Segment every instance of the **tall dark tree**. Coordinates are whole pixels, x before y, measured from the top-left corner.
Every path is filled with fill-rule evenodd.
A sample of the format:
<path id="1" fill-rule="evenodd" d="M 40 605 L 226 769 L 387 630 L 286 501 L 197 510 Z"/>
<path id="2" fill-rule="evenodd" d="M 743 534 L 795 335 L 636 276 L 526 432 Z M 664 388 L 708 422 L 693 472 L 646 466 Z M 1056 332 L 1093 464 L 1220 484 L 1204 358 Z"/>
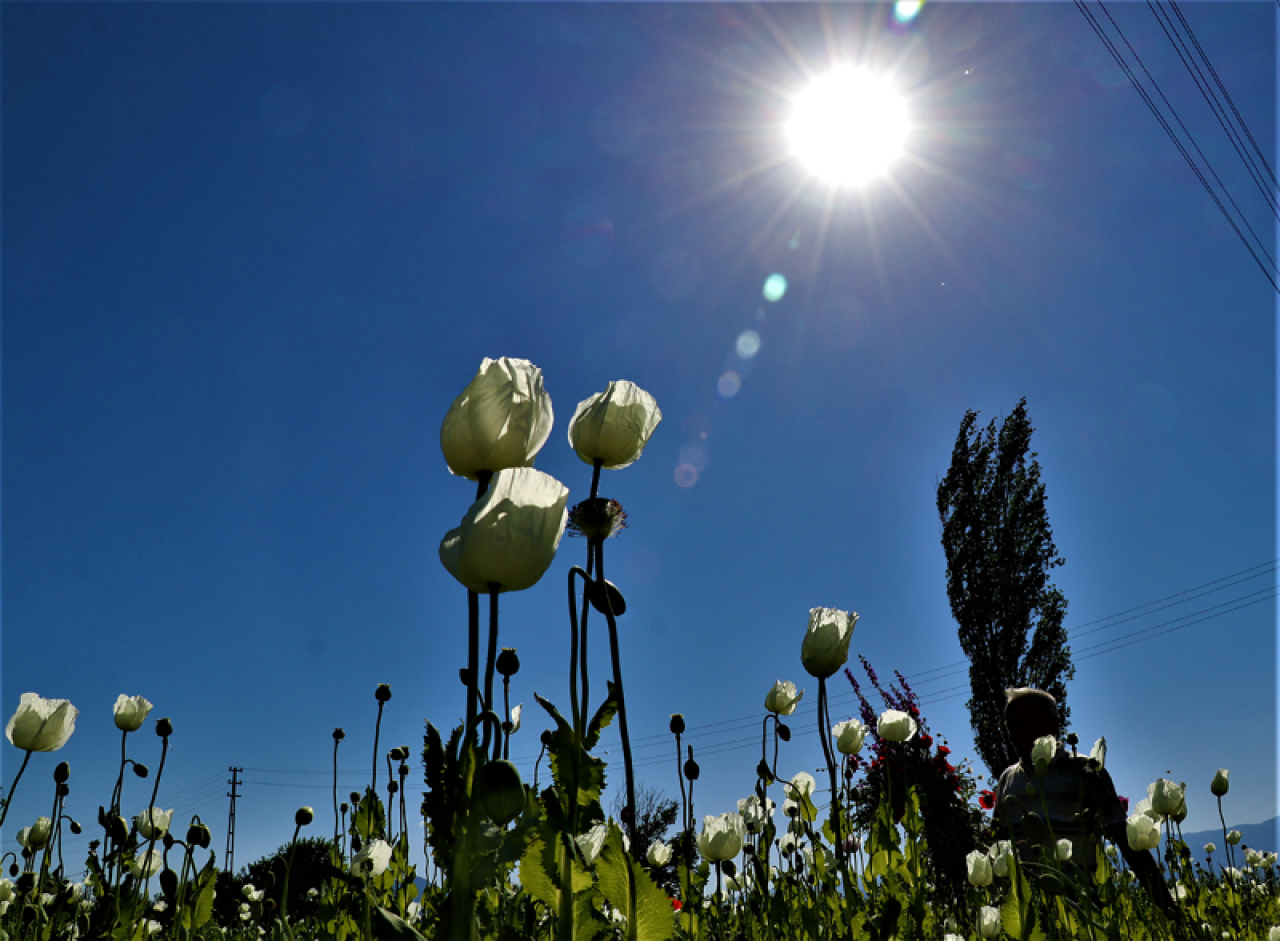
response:
<path id="1" fill-rule="evenodd" d="M 962 649 L 971 661 L 969 713 L 979 755 L 995 777 L 1018 759 L 1003 723 L 1005 688 L 1031 686 L 1050 693 L 1057 699 L 1061 728 L 1067 728 L 1066 681 L 1075 675 L 1063 623 L 1068 602 L 1049 579 L 1051 569 L 1064 563 L 1054 546 L 1036 454 L 1030 451 L 1033 428 L 1027 416 L 1025 397 L 998 428 L 994 419 L 983 431 L 976 427 L 977 413 L 969 409 L 960 426 L 948 473 L 938 486 L 937 501 L 947 566 L 947 590 Z"/>

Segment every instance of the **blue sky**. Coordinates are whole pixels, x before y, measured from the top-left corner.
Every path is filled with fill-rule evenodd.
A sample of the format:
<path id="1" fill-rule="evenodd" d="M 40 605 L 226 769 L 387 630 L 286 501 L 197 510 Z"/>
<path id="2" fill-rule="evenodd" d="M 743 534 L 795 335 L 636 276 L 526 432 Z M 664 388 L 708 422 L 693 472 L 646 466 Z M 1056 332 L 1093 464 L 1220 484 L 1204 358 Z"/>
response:
<path id="1" fill-rule="evenodd" d="M 853 653 L 914 678 L 932 729 L 972 753 L 962 675 L 936 669 L 963 662 L 947 604 L 935 495 L 966 408 L 999 418 L 1026 396 L 1047 491 L 1078 670 L 1067 699 L 1082 741 L 1106 735 L 1118 791 L 1136 798 L 1161 774 L 1189 782 L 1189 830 L 1217 824 L 1208 784 L 1218 766 L 1232 769 L 1228 822 L 1257 822 L 1276 815 L 1275 482 L 1275 291 L 1072 4 L 930 4 L 908 25 L 890 28 L 888 7 L 539 4 L 6 4 L 3 8 L 3 706 L 7 718 L 25 690 L 71 700 L 81 711 L 75 735 L 57 756 L 36 756 L 19 789 L 3 842 L 50 806 L 55 761 L 71 761 L 69 812 L 87 825 L 67 853 L 81 853 L 114 780 L 119 744 L 110 709 L 119 693 L 146 695 L 175 726 L 158 804 L 203 817 L 224 849 L 229 766 L 243 767 L 235 859 L 241 866 L 288 840 L 297 805 L 317 807 L 316 835 L 330 831 L 331 730 L 343 726 L 341 794 L 368 782 L 378 683 L 392 684 L 380 745 L 420 748 L 424 718 L 449 729 L 464 712 L 466 593 L 438 564 L 438 542 L 465 514 L 474 486 L 448 474 L 437 443 L 441 418 L 486 355 L 526 358 L 541 367 L 558 418 L 536 465 L 585 498 L 590 475 L 565 442 L 574 405 L 617 378 L 654 394 L 665 416 L 640 462 L 604 477 L 601 493 L 623 501 L 632 526 L 608 547 L 610 575 L 628 597 L 621 642 L 639 779 L 678 794 L 668 714 L 684 712 L 702 768 L 696 813 L 723 813 L 752 790 L 763 696 L 777 678 L 808 688 L 779 771 L 819 768 L 812 682 L 797 656 L 811 606 L 858 611 Z M 889 176 L 860 190 L 830 191 L 794 160 L 782 132 L 792 95 L 840 61 L 890 73 L 909 100 L 915 129 Z M 502 643 L 521 652 L 512 698 L 526 708 L 511 754 L 530 778 L 542 722 L 534 691 L 568 708 L 564 576 L 586 548 L 568 537 L 544 581 L 502 601 Z M 1268 2 L 1183 7 L 1219 75 L 1274 167 L 1276 9 Z M 1145 4 L 1108 7 L 1275 257 L 1267 210 Z M 129 752 L 156 769 L 159 741 L 144 731 Z M 127 780 L 125 812 L 145 808 L 150 787 Z M 604 691 L 606 643 L 597 633 L 592 690 Z M 834 683 L 833 718 L 857 714 L 849 691 Z M 617 735 L 602 743 L 621 786 Z M 764 284 L 779 274 L 787 290 L 768 301 Z M 5 745 L 5 787 L 19 753 Z"/>

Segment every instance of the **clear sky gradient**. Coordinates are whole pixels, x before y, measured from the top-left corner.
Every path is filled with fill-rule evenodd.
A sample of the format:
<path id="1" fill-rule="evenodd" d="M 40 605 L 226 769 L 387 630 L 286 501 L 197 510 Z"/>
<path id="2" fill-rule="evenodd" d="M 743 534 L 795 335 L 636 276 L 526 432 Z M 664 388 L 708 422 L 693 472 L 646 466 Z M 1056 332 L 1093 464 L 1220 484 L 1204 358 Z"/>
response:
<path id="1" fill-rule="evenodd" d="M 887 5 L 485 4 L 4 4 L 3 9 L 3 719 L 27 690 L 71 700 L 82 712 L 64 750 L 31 760 L 2 843 L 51 807 L 53 765 L 71 762 L 69 811 L 87 830 L 65 844 L 73 873 L 109 796 L 120 749 L 110 710 L 118 694 L 144 694 L 175 727 L 157 803 L 208 822 L 219 858 L 226 842 L 228 767 L 243 767 L 235 859 L 240 867 L 288 840 L 296 806 L 315 805 L 314 835 L 331 832 L 332 729 L 343 726 L 339 793 L 368 783 L 378 683 L 392 685 L 380 746 L 410 745 L 416 807 L 424 718 L 450 730 L 464 712 L 466 593 L 438 563 L 438 542 L 466 513 L 475 486 L 448 473 L 437 442 L 441 418 L 486 355 L 527 358 L 542 368 L 557 422 L 536 464 L 584 499 L 591 475 L 565 442 L 573 407 L 614 379 L 629 379 L 655 395 L 665 417 L 638 464 L 604 476 L 601 493 L 624 502 L 632 526 L 608 546 L 609 573 L 629 601 L 621 641 L 639 779 L 673 797 L 679 793 L 668 715 L 684 712 L 702 769 L 695 812 L 723 813 L 752 791 L 764 694 L 778 678 L 808 689 L 778 764 L 785 775 L 820 767 L 812 682 L 798 660 L 811 606 L 859 612 L 852 652 L 915 680 L 931 728 L 971 755 L 962 659 L 948 605 L 935 495 L 966 408 L 996 419 L 1026 396 L 1057 544 L 1078 675 L 1068 688 L 1074 728 L 1086 746 L 1105 734 L 1118 791 L 1137 800 L 1158 775 L 1189 782 L 1187 829 L 1216 827 L 1212 773 L 1230 767 L 1229 824 L 1276 816 L 1275 463 L 1275 298 L 1272 286 L 1073 4 L 928 4 L 911 24 L 892 24 Z M 834 192 L 796 164 L 781 133 L 791 99 L 811 78 L 844 61 L 890 73 L 911 103 L 909 150 L 884 180 Z M 512 700 L 526 706 L 511 752 L 529 781 L 545 721 L 534 691 L 568 709 L 565 572 L 585 560 L 585 544 L 566 537 L 548 576 L 530 591 L 503 596 L 501 644 L 520 649 Z M 1180 5 L 1236 106 L 1275 168 L 1275 4 Z M 1106 6 L 1274 258 L 1276 222 L 1145 3 Z M 148 724 L 129 751 L 156 771 L 160 747 Z M 595 633 L 592 691 L 604 693 L 607 643 Z M 126 779 L 125 813 L 145 808 L 151 783 Z M 623 775 L 616 730 L 606 735 L 612 798 Z M 852 691 L 836 679 L 832 717 L 856 715 Z M 5 787 L 21 755 L 4 743 Z"/>

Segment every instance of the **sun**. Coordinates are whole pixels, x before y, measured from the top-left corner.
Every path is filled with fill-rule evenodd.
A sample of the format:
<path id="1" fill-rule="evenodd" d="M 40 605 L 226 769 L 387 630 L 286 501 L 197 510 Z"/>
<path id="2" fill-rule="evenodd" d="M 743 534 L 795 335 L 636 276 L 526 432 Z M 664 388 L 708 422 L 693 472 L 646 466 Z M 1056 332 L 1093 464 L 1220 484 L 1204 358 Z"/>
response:
<path id="1" fill-rule="evenodd" d="M 904 151 L 910 124 L 906 102 L 888 78 L 852 67 L 840 67 L 815 80 L 794 98 L 792 112 L 786 129 L 792 152 L 816 176 L 833 185 L 860 185 L 882 175 Z"/>

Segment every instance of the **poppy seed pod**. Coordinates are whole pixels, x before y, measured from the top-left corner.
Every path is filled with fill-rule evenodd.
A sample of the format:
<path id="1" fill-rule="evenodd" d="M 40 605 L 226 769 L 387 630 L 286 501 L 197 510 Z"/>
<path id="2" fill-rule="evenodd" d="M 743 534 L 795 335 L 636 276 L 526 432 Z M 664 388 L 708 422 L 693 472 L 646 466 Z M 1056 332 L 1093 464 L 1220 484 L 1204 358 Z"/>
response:
<path id="1" fill-rule="evenodd" d="M 339 742 L 345 739 L 345 731 L 341 728 L 335 728 L 332 734 L 335 742 Z"/>
<path id="2" fill-rule="evenodd" d="M 390 701 L 391 697 L 391 687 L 387 684 L 379 684 L 375 691 L 375 698 L 378 702 L 383 703 Z"/>
<path id="3" fill-rule="evenodd" d="M 168 717 L 157 720 L 155 730 L 158 737 L 167 738 L 173 734 L 173 727 L 170 719 Z"/>
<path id="4" fill-rule="evenodd" d="M 700 774 L 700 769 L 694 758 L 690 757 L 684 764 L 683 771 L 686 778 L 691 781 L 696 781 Z"/>
<path id="5" fill-rule="evenodd" d="M 55 766 L 53 777 L 55 782 L 59 784 L 64 784 L 69 778 L 69 763 L 64 761 Z"/>
<path id="6" fill-rule="evenodd" d="M 501 651 L 496 659 L 495 667 L 498 673 L 505 677 L 510 677 L 514 675 L 519 671 L 520 663 L 516 648 L 505 647 Z"/>
<path id="7" fill-rule="evenodd" d="M 440 436 L 441 448 L 451 473 L 475 481 L 482 472 L 496 473 L 505 469 L 530 466 L 549 435 L 554 418 L 551 400 L 544 388 L 541 370 L 528 361 L 504 357 L 496 360 L 484 358 L 475 376 L 453 403 L 443 420 Z"/>
<path id="8" fill-rule="evenodd" d="M 349 795 L 349 801 L 353 807 L 358 807 L 360 800 L 361 795 L 357 792 L 353 791 Z"/>
<path id="9" fill-rule="evenodd" d="M 568 510 L 567 530 L 571 536 L 580 537 L 600 541 L 616 536 L 627 527 L 627 514 L 621 503 L 614 499 L 595 497 L 582 501 Z"/>
<path id="10" fill-rule="evenodd" d="M 348 812 L 350 808 L 348 802 L 342 802 L 340 805 L 340 812 L 344 815 Z"/>
<path id="11" fill-rule="evenodd" d="M 517 817 L 524 808 L 525 798 L 524 788 L 518 771 L 512 762 L 504 760 L 488 762 L 477 775 L 475 789 L 482 811 L 500 826 L 505 826 Z"/>
<path id="12" fill-rule="evenodd" d="M 314 820 L 314 810 L 309 806 L 303 806 L 296 811 L 295 816 L 295 822 L 296 826 L 301 827 L 307 826 Z"/>
<path id="13" fill-rule="evenodd" d="M 686 727 L 685 720 L 682 714 L 671 714 L 669 727 L 672 734 L 679 735 L 684 734 Z"/>

